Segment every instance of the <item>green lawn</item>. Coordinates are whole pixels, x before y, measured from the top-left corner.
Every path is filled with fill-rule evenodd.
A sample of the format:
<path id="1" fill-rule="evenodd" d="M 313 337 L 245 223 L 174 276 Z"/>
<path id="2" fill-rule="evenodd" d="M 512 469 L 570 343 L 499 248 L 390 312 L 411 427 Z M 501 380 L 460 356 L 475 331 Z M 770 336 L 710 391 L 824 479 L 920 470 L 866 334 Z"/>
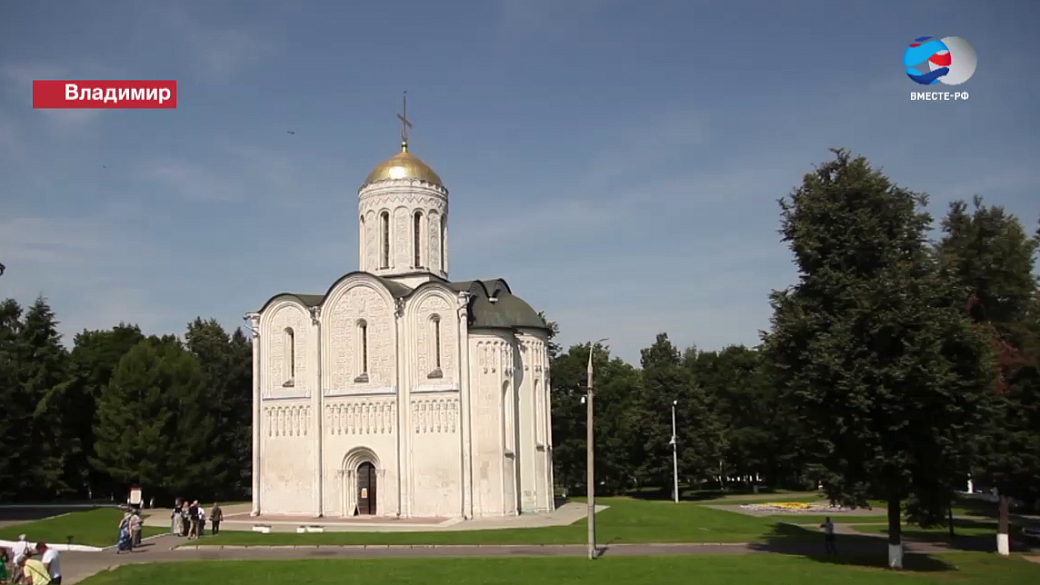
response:
<path id="1" fill-rule="evenodd" d="M 972 537 L 995 536 L 997 529 L 997 522 L 985 520 L 954 519 L 955 535 L 959 537 Z M 927 529 L 911 525 L 904 525 L 900 534 L 909 539 L 933 542 L 942 542 L 949 541 L 949 526 L 932 527 Z M 879 534 L 888 534 L 887 525 L 853 525 L 852 528 L 861 532 Z M 1009 527 L 1011 536 L 1020 535 L 1021 527 L 1013 524 Z"/>
<path id="2" fill-rule="evenodd" d="M 597 501 L 610 507 L 597 515 L 597 540 L 603 544 L 619 543 L 676 542 L 754 542 L 777 537 L 775 528 L 780 521 L 774 518 L 753 516 L 710 508 L 686 502 L 649 501 L 626 498 L 604 498 Z M 578 544 L 586 541 L 586 522 L 584 518 L 568 526 L 470 531 L 405 532 L 333 532 L 304 534 L 275 532 L 265 534 L 246 531 L 222 531 L 219 535 L 205 538 L 201 544 L 245 545 L 266 544 L 273 545 L 306 544 Z M 802 531 L 784 531 L 784 539 L 815 538 L 815 533 Z"/>
<path id="3" fill-rule="evenodd" d="M 19 534 L 26 534 L 28 540 L 64 544 L 68 542 L 70 537 L 73 544 L 103 547 L 116 544 L 118 539 L 118 526 L 123 514 L 121 510 L 113 508 L 97 508 L 89 510 L 74 512 L 40 520 L 0 528 L 0 539 L 9 540 L 16 540 Z M 162 528 L 144 527 L 144 537 L 165 532 Z"/>
<path id="4" fill-rule="evenodd" d="M 418 583 L 464 585 L 528 585 L 535 582 L 569 585 L 620 583 L 628 585 L 671 585 L 688 582 L 700 585 L 747 584 L 794 585 L 838 583 L 845 585 L 949 585 L 1033 585 L 1040 582 L 1040 566 L 1019 558 L 1002 558 L 995 555 L 959 553 L 933 558 L 907 555 L 905 571 L 886 570 L 865 559 L 845 559 L 845 564 L 784 555 L 712 555 L 645 557 L 605 557 L 593 562 L 577 558 L 348 559 L 311 559 L 299 561 L 211 561 L 129 565 L 88 578 L 83 585 L 195 585 L 199 583 L 220 583 L 224 585 L 282 585 L 289 582 L 313 585 L 412 585 Z"/>

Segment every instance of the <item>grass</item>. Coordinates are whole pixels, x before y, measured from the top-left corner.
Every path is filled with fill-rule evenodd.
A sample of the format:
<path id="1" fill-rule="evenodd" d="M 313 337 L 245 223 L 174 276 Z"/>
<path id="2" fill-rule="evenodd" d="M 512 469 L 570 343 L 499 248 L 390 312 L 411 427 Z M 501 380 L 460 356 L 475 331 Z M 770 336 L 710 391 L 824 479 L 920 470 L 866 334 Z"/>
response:
<path id="1" fill-rule="evenodd" d="M 604 498 L 597 501 L 610 507 L 597 515 L 597 540 L 603 544 L 660 542 L 756 542 L 766 540 L 780 521 L 769 517 L 758 517 L 710 508 L 685 502 L 649 501 L 626 498 Z M 205 538 L 201 544 L 220 545 L 421 544 L 578 544 L 586 541 L 586 520 L 582 519 L 570 525 L 549 527 L 463 531 L 397 532 L 332 532 L 303 534 L 276 532 L 266 534 L 243 531 L 222 531 L 219 535 Z"/>
<path id="2" fill-rule="evenodd" d="M 20 534 L 26 534 L 27 540 L 61 544 L 68 544 L 70 536 L 73 544 L 103 547 L 116 544 L 118 539 L 118 526 L 124 512 L 115 508 L 97 508 L 89 510 L 73 512 L 40 520 L 0 528 L 0 539 L 9 540 L 16 540 Z M 161 528 L 144 527 L 143 537 L 149 536 L 169 531 Z"/>
<path id="3" fill-rule="evenodd" d="M 945 584 L 970 585 L 1030 585 L 1040 582 L 1040 566 L 1019 558 L 1002 558 L 995 555 L 959 553 L 943 555 L 940 560 L 911 554 L 905 558 L 906 569 L 898 572 L 882 569 L 883 555 L 876 559 L 846 559 L 842 562 L 830 562 L 799 556 L 777 555 L 711 555 L 643 557 L 605 557 L 594 562 L 578 558 L 343 559 L 310 559 L 299 561 L 204 561 L 128 565 L 90 577 L 82 585 L 191 585 L 216 582 L 225 585 L 282 585 L 288 582 L 327 585 L 411 585 L 417 583 L 464 585 L 528 585 L 536 581 L 563 585 L 622 583 L 634 585 L 666 585 L 695 581 L 700 585 L 719 585 L 735 583 L 768 583 L 772 585 L 803 585 L 807 583 L 841 583 L 845 585 L 941 585 Z"/>
<path id="4" fill-rule="evenodd" d="M 985 521 L 965 519 L 954 519 L 955 536 L 959 537 L 994 537 L 997 531 L 997 523 L 993 521 Z M 950 540 L 948 526 L 925 528 L 909 525 L 902 527 L 901 534 L 908 539 L 931 542 L 946 542 Z M 852 528 L 860 532 L 878 534 L 888 534 L 887 525 L 853 525 Z M 1021 527 L 1013 524 L 1009 528 L 1011 537 L 1020 535 Z"/>

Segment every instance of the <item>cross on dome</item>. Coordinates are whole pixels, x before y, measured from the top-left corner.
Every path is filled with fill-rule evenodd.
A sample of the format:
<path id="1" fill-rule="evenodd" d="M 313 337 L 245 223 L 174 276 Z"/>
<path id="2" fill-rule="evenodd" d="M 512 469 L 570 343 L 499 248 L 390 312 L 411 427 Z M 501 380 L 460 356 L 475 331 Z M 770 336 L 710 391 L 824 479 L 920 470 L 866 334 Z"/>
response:
<path id="1" fill-rule="evenodd" d="M 403 152 L 407 152 L 408 138 L 408 131 L 412 126 L 411 122 L 407 119 L 407 91 L 404 91 L 402 109 L 402 113 L 398 114 L 397 117 L 402 123 L 401 136 L 401 144 Z"/>

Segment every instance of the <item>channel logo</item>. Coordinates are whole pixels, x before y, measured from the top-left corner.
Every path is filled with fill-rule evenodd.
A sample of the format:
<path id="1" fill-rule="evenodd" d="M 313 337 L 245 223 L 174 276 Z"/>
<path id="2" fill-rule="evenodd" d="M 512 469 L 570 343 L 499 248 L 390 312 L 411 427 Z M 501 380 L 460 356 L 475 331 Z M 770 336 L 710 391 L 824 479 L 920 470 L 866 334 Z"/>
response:
<path id="1" fill-rule="evenodd" d="M 905 50 L 903 60 L 905 71 L 912 80 L 921 85 L 932 85 L 938 83 L 949 85 L 959 85 L 968 81 L 974 74 L 977 64 L 977 57 L 974 49 L 968 41 L 959 37 L 947 37 L 940 39 L 929 37 L 921 37 L 914 40 Z"/>

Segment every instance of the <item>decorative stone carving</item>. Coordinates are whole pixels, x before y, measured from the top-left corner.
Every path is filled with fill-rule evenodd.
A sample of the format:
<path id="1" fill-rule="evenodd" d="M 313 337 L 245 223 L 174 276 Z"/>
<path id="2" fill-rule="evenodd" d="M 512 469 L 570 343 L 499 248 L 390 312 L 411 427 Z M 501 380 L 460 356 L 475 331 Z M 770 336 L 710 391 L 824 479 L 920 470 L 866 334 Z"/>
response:
<path id="1" fill-rule="evenodd" d="M 427 219 L 426 240 L 426 247 L 428 251 L 428 265 L 432 271 L 440 271 L 442 266 L 441 261 L 440 237 L 441 221 L 441 214 L 439 210 L 435 209 L 429 209 L 425 215 Z"/>
<path id="2" fill-rule="evenodd" d="M 396 424 L 396 403 L 393 398 L 376 400 L 368 399 L 340 402 L 326 405 L 327 431 L 329 435 L 378 435 L 393 434 Z"/>
<path id="3" fill-rule="evenodd" d="M 414 399 L 412 403 L 412 424 L 415 434 L 448 433 L 455 433 L 458 427 L 459 415 L 459 398 L 431 397 L 430 398 Z"/>
<path id="4" fill-rule="evenodd" d="M 268 437 L 299 437 L 307 435 L 311 413 L 310 406 L 306 405 L 290 405 L 288 406 L 269 406 L 263 408 L 263 419 L 262 423 Z"/>
<path id="5" fill-rule="evenodd" d="M 283 301 L 268 308 L 261 322 L 261 337 L 264 347 L 261 353 L 262 367 L 264 372 L 262 394 L 263 398 L 309 397 L 309 372 L 310 362 L 308 358 L 311 347 L 310 317 L 307 311 L 297 303 L 289 301 Z M 288 330 L 292 331 L 290 341 Z M 289 364 L 291 358 L 293 363 Z"/>
<path id="6" fill-rule="evenodd" d="M 454 364 L 458 354 L 457 341 L 457 325 L 452 316 L 457 314 L 453 309 L 454 301 L 453 296 L 440 292 L 431 292 L 415 300 L 409 312 L 412 316 L 411 325 L 416 345 L 414 352 L 415 358 L 414 379 L 442 379 L 448 382 L 454 382 L 456 377 Z M 438 345 L 440 353 L 439 364 L 437 357 Z M 439 344 L 436 338 L 439 331 Z"/>
<path id="7" fill-rule="evenodd" d="M 323 364 L 323 378 L 326 394 L 355 393 L 369 392 L 374 388 L 394 387 L 396 378 L 393 311 L 387 299 L 374 288 L 380 284 L 361 281 L 344 284 L 347 288 L 341 293 L 334 293 L 327 304 L 323 318 L 323 336 L 326 346 L 326 359 Z M 367 334 L 367 356 L 362 351 L 362 338 L 359 326 L 360 321 L 365 322 Z M 367 363 L 360 363 L 367 357 Z"/>
<path id="8" fill-rule="evenodd" d="M 411 254 L 412 250 L 409 244 L 411 239 L 411 211 L 404 207 L 399 207 L 394 210 L 394 214 L 393 218 L 394 224 L 393 238 L 391 252 L 393 260 L 392 267 L 399 270 L 400 269 L 411 266 L 412 262 Z"/>

